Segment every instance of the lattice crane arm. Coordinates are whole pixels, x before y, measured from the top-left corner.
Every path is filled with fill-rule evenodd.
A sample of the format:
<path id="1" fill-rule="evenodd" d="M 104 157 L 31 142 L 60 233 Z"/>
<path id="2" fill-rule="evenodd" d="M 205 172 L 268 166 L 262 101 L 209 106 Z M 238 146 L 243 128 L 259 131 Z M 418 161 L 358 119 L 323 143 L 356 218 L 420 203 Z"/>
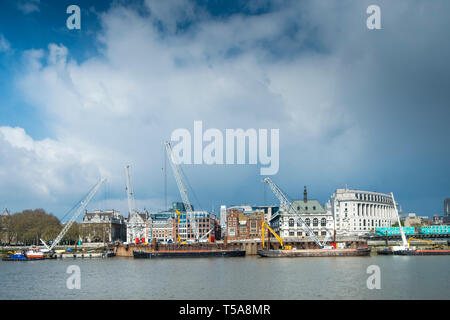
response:
<path id="1" fill-rule="evenodd" d="M 128 203 L 129 214 L 130 216 L 134 214 L 135 212 L 135 203 L 134 194 L 131 183 L 130 171 L 130 167 L 128 164 L 126 167 L 125 165 L 126 183 L 126 187 Z"/>
<path id="2" fill-rule="evenodd" d="M 186 212 L 195 235 L 197 242 L 199 239 L 199 233 L 194 215 L 193 214 L 193 210 L 187 194 L 187 190 L 183 182 L 181 172 L 179 168 L 173 153 L 170 143 L 166 141 L 165 144 L 166 149 L 174 175 L 181 197 L 185 207 Z M 186 225 L 187 228 L 187 222 Z"/>
<path id="3" fill-rule="evenodd" d="M 276 184 L 269 178 L 268 177 L 263 180 L 263 181 L 269 185 L 272 191 L 279 200 L 280 201 L 280 205 L 283 209 L 287 210 L 287 212 L 292 214 L 296 214 L 296 210 L 293 207 L 291 203 Z M 321 248 L 323 248 L 324 244 L 320 242 L 320 241 L 313 231 L 304 221 L 301 217 L 302 216 L 298 215 L 298 219 L 300 220 L 302 224 L 302 228 L 306 231 L 307 235 L 311 237 L 316 244 Z"/>
<path id="4" fill-rule="evenodd" d="M 103 178 L 97 182 L 97 183 L 91 190 L 87 196 L 81 201 L 81 205 L 75 213 L 66 224 L 55 240 L 53 242 L 49 249 L 50 250 L 51 250 L 57 245 L 58 245 L 61 240 L 65 235 L 76 220 L 84 210 L 90 201 L 99 189 L 102 184 L 107 180 Z"/>

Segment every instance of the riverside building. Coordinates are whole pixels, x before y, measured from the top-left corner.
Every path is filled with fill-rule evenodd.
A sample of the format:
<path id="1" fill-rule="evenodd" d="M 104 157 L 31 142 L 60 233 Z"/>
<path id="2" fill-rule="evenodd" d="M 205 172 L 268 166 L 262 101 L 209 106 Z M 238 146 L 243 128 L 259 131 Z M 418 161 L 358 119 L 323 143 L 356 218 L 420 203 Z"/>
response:
<path id="1" fill-rule="evenodd" d="M 372 232 L 378 227 L 390 227 L 397 222 L 397 219 L 392 198 L 390 194 L 359 190 L 354 190 L 345 188 L 336 190 L 327 204 L 327 208 L 334 218 L 335 224 L 335 230 L 338 235 L 349 236 L 356 236 Z"/>
<path id="2" fill-rule="evenodd" d="M 129 216 L 126 222 L 127 240 L 128 243 L 141 242 L 147 242 L 149 238 L 148 229 L 148 213 L 145 209 L 143 213 L 134 212 L 130 213 L 129 212 Z"/>
<path id="3" fill-rule="evenodd" d="M 96 210 L 92 212 L 85 211 L 81 225 L 84 242 L 104 242 L 125 241 L 126 235 L 126 227 L 124 218 L 119 211 L 113 210 L 108 210 L 104 211 L 100 210 Z"/>
<path id="4" fill-rule="evenodd" d="M 324 209 L 324 207 L 316 200 L 307 198 L 307 191 L 305 185 L 303 197 L 303 200 L 294 200 L 292 203 L 292 207 L 297 211 L 294 213 L 289 213 L 282 209 L 279 210 L 271 217 L 270 224 L 273 230 L 283 238 L 302 238 L 307 236 L 307 234 L 302 226 L 302 221 L 312 229 L 315 235 L 321 238 L 325 237 L 327 233 L 332 237 L 334 225 L 332 213 Z"/>
<path id="5" fill-rule="evenodd" d="M 450 198 L 446 198 L 444 201 L 444 213 L 443 222 L 446 224 L 450 224 Z"/>
<path id="6" fill-rule="evenodd" d="M 227 222 L 227 239 L 230 240 L 258 239 L 261 238 L 261 232 L 262 224 L 264 220 L 264 211 L 249 212 L 245 212 L 236 208 L 228 209 Z"/>
<path id="7" fill-rule="evenodd" d="M 172 242 L 176 242 L 177 236 L 177 221 L 176 216 L 174 212 L 168 211 L 170 212 L 162 212 L 149 215 L 146 234 L 148 235 L 148 242 L 150 242 L 154 239 L 158 242 L 168 243 Z"/>

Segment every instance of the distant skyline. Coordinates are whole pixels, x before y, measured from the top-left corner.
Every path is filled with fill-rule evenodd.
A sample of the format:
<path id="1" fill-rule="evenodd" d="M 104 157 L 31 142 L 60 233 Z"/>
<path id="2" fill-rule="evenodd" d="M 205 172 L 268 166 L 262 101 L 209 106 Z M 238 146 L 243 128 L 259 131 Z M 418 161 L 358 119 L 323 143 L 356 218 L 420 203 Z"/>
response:
<path id="1" fill-rule="evenodd" d="M 230 129 L 279 129 L 279 172 L 271 178 L 293 199 L 302 199 L 305 184 L 310 198 L 325 203 L 337 188 L 350 188 L 394 194 L 403 211 L 423 216 L 442 215 L 444 199 L 450 197 L 450 173 L 448 144 L 450 111 L 450 42 L 449 1 L 387 0 L 366 1 L 226 0 L 195 1 L 5 0 L 0 3 L 0 205 L 14 212 L 41 207 L 61 218 L 103 176 L 108 179 L 87 209 L 117 209 L 127 216 L 124 165 L 130 165 L 137 208 L 154 212 L 165 208 L 164 143 L 175 129 L 186 128 L 192 132 L 195 120 L 201 120 L 205 128 Z M 264 186 L 258 165 L 202 165 L 183 165 L 189 184 L 189 195 L 195 208 L 218 212 L 221 204 L 278 204 L 276 198 Z M 381 30 L 367 30 L 365 9 L 373 3 L 381 7 Z M 81 7 L 81 30 L 68 30 L 66 8 L 73 3 Z M 167 166 L 167 202 L 181 201 L 171 169 Z"/>

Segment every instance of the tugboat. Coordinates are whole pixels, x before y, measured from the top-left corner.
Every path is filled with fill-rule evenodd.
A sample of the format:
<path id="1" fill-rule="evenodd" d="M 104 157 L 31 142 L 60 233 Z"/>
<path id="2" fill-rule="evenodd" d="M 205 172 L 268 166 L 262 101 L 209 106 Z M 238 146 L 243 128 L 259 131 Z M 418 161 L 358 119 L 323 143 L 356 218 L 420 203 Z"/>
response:
<path id="1" fill-rule="evenodd" d="M 19 253 L 18 253 L 15 251 L 9 251 L 8 253 L 8 257 L 4 257 L 3 256 L 2 261 L 26 261 L 28 260 L 24 253 L 23 252 Z"/>
<path id="2" fill-rule="evenodd" d="M 44 254 L 39 248 L 35 247 L 31 247 L 25 254 L 26 258 L 30 260 L 37 260 L 44 259 L 45 255 Z"/>
<path id="3" fill-rule="evenodd" d="M 34 247 L 33 247 L 26 251 L 17 252 L 15 251 L 9 251 L 7 257 L 3 257 L 1 261 L 27 261 L 42 260 L 46 259 L 46 258 L 43 252 L 41 252 L 38 248 Z"/>

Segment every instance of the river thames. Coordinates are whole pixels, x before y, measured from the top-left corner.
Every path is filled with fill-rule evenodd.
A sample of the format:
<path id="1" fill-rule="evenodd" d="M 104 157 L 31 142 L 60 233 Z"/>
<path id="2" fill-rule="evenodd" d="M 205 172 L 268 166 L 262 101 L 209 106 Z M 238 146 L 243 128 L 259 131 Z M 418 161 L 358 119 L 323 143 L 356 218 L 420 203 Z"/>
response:
<path id="1" fill-rule="evenodd" d="M 223 299 L 227 300 L 242 299 L 289 299 L 301 300 L 310 299 L 450 299 L 450 256 L 421 257 L 417 256 L 373 256 L 368 257 L 324 258 L 284 258 L 268 259 L 251 256 L 243 258 L 158 259 L 153 260 L 125 258 L 114 258 L 83 260 L 50 260 L 27 262 L 0 262 L 0 299 L 197 299 L 208 300 Z M 367 279 L 372 275 L 366 272 L 370 265 L 377 265 L 380 269 L 381 289 L 367 289 Z M 81 283 L 80 289 L 67 289 L 67 279 L 72 275 L 65 272 L 71 264 L 79 267 Z"/>

